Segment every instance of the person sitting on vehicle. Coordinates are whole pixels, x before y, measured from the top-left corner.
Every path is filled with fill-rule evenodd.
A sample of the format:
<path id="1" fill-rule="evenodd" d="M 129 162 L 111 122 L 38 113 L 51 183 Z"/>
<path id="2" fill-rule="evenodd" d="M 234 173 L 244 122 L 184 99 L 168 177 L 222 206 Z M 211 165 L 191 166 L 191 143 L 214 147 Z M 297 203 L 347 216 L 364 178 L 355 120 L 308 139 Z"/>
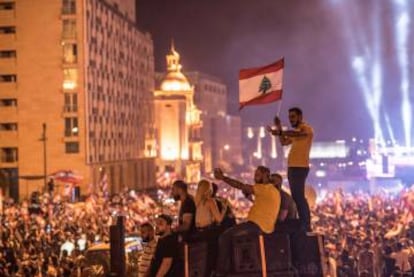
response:
<path id="1" fill-rule="evenodd" d="M 222 170 L 218 168 L 214 170 L 214 174 L 215 178 L 224 182 L 233 187 L 242 190 L 246 195 L 254 194 L 254 200 L 253 205 L 250 210 L 246 222 L 234 226 L 223 233 L 219 239 L 219 250 L 216 269 L 215 276 L 226 276 L 230 270 L 231 252 L 232 252 L 231 245 L 233 237 L 241 234 L 246 235 L 258 235 L 262 233 L 270 234 L 274 231 L 275 225 L 279 211 L 280 205 L 280 192 L 271 184 L 270 177 L 270 173 L 269 169 L 263 166 L 257 166 L 254 177 L 255 185 L 248 185 L 228 177 L 223 174 Z"/>

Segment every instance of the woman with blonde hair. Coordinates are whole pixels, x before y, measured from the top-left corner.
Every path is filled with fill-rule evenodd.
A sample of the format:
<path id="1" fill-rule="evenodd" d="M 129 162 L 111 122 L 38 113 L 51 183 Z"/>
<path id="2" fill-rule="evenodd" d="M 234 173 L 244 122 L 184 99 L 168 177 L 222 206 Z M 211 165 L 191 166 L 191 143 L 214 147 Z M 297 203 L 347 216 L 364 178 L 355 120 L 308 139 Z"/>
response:
<path id="1" fill-rule="evenodd" d="M 207 228 L 213 225 L 214 223 L 219 224 L 221 223 L 226 213 L 227 207 L 224 207 L 220 213 L 215 200 L 212 198 L 213 190 L 211 183 L 209 181 L 202 179 L 198 184 L 196 193 L 195 197 L 196 213 L 196 228 L 201 229 Z"/>

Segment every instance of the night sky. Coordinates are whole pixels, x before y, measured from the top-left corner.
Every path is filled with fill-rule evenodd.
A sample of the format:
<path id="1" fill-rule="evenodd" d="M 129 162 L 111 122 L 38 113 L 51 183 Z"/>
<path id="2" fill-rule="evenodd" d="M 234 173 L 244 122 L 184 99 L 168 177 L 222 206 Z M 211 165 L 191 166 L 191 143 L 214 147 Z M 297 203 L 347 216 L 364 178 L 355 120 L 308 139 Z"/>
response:
<path id="1" fill-rule="evenodd" d="M 247 107 L 238 113 L 238 70 L 244 68 L 269 64 L 284 56 L 285 62 L 284 93 L 281 114 L 282 121 L 287 122 L 287 108 L 298 105 L 303 109 L 306 120 L 315 128 L 316 140 L 346 139 L 353 137 L 367 138 L 373 136 L 372 122 L 365 106 L 361 91 L 351 67 L 351 56 L 348 45 L 349 39 L 333 9 L 333 0 L 174 0 L 137 0 L 137 19 L 140 30 L 151 32 L 154 42 L 156 71 L 165 71 L 165 55 L 169 49 L 171 39 L 174 39 L 177 51 L 181 54 L 184 72 L 195 70 L 218 76 L 229 86 L 229 109 L 232 113 L 241 115 L 245 126 L 250 124 L 261 125 L 270 123 L 279 105 L 275 103 L 263 106 Z M 363 12 L 360 19 L 363 24 Z"/>

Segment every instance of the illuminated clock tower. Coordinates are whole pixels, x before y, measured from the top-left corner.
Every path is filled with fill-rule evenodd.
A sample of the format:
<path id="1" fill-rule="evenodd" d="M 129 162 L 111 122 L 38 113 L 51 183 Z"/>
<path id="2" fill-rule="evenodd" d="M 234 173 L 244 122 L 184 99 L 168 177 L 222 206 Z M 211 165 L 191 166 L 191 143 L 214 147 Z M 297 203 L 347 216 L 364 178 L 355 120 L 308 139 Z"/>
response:
<path id="1" fill-rule="evenodd" d="M 194 105 L 194 88 L 190 84 L 185 76 L 181 71 L 180 56 L 172 43 L 170 51 L 166 56 L 167 66 L 167 72 L 161 83 L 160 88 L 154 92 L 156 133 L 157 149 L 157 164 L 160 172 L 167 172 L 172 170 L 180 177 L 189 182 L 197 182 L 200 177 L 200 166 L 202 159 L 202 152 L 201 147 L 202 143 L 200 135 L 201 131 L 202 123 L 200 119 L 201 111 Z"/>

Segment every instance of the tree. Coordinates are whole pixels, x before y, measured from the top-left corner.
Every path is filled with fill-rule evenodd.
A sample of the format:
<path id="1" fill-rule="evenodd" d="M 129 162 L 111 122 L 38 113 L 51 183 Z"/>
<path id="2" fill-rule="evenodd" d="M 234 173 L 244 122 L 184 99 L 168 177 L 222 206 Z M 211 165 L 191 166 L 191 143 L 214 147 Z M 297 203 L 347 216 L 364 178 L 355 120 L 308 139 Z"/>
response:
<path id="1" fill-rule="evenodd" d="M 272 86 L 270 79 L 265 76 L 264 76 L 261 82 L 259 90 L 259 93 L 265 94 Z"/>

